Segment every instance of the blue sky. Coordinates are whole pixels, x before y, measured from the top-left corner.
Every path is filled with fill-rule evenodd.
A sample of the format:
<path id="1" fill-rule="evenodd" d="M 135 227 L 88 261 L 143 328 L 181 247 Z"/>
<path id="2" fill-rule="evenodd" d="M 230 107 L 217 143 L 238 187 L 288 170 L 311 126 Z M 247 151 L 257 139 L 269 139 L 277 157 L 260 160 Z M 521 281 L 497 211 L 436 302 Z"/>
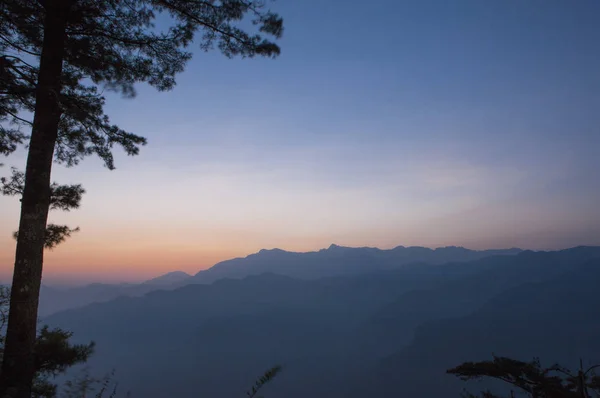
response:
<path id="1" fill-rule="evenodd" d="M 331 243 L 388 247 L 398 245 L 462 245 L 475 248 L 519 246 L 536 249 L 552 249 L 584 244 L 600 244 L 600 181 L 597 176 L 600 165 L 600 2 L 589 0 L 418 1 L 278 0 L 271 7 L 284 16 L 285 31 L 279 59 L 226 59 L 217 52 L 197 53 L 173 91 L 162 94 L 142 85 L 135 101 L 110 96 L 106 112 L 123 128 L 147 136 L 150 142 L 135 159 L 117 155 L 117 170 L 111 173 L 91 158 L 75 169 L 55 168 L 55 178 L 62 182 L 81 182 L 88 190 L 81 209 L 70 214 L 54 214 L 53 219 L 81 225 L 81 233 L 49 256 L 47 261 L 57 274 L 73 270 L 73 264 L 89 264 L 96 272 L 153 273 L 177 269 L 193 271 L 229 257 L 271 247 L 298 250 L 318 249 Z M 18 205 L 13 199 L 2 198 L 1 216 L 11 222 L 3 225 L 0 264 L 12 264 L 13 247 L 8 233 L 16 227 Z M 24 160 L 18 153 L 4 163 L 20 166 Z"/>

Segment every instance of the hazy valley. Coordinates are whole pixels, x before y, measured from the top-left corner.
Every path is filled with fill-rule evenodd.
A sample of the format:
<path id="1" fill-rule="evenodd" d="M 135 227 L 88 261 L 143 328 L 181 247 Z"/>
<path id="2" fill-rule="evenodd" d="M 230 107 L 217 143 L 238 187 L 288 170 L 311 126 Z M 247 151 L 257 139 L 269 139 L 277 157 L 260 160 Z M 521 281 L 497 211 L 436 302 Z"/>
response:
<path id="1" fill-rule="evenodd" d="M 279 250 L 265 250 L 250 256 L 220 263 L 191 277 L 165 283 L 104 288 L 117 298 L 106 295 L 89 305 L 72 302 L 74 308 L 43 317 L 42 321 L 74 332 L 75 341 L 97 341 L 99 351 L 88 363 L 96 373 L 115 369 L 120 391 L 131 391 L 133 397 L 229 397 L 242 396 L 258 374 L 277 363 L 283 365 L 283 373 L 264 389 L 265 397 L 414 397 L 459 396 L 465 385 L 444 371 L 466 360 L 486 360 L 494 354 L 529 360 L 536 355 L 548 362 L 577 363 L 580 357 L 587 361 L 600 361 L 598 306 L 600 301 L 595 291 L 600 281 L 600 247 L 580 247 L 553 252 L 511 250 L 477 252 L 455 247 L 436 250 L 400 247 L 393 250 L 332 247 L 313 253 L 292 253 Z M 42 304 L 51 309 L 53 296 L 42 295 Z M 97 286 L 75 289 L 80 298 L 85 290 L 93 291 Z"/>

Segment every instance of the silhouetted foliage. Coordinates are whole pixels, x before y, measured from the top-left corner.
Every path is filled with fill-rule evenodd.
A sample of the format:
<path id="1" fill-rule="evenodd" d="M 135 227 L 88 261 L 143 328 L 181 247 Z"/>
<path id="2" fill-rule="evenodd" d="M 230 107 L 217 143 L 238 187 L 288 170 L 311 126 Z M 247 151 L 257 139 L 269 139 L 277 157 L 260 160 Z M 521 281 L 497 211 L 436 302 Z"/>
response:
<path id="1" fill-rule="evenodd" d="M 92 342 L 88 344 L 72 344 L 68 341 L 72 338 L 72 333 L 58 328 L 51 329 L 45 325 L 39 332 L 36 339 L 34 352 L 35 362 L 35 376 L 33 381 L 31 398 L 53 398 L 57 396 L 57 385 L 51 382 L 50 379 L 64 373 L 71 367 L 77 364 L 85 363 L 94 352 L 95 344 Z M 10 295 L 8 288 L 2 286 L 0 289 L 0 355 L 2 355 L 4 347 L 4 336 Z"/>
<path id="2" fill-rule="evenodd" d="M 277 365 L 264 373 L 255 383 L 251 390 L 246 393 L 249 398 L 263 398 L 261 397 L 257 397 L 259 390 L 265 385 L 271 381 L 279 374 L 282 369 L 282 366 Z"/>
<path id="3" fill-rule="evenodd" d="M 567 369 L 556 364 L 550 367 L 544 368 L 540 365 L 540 360 L 536 358 L 529 362 L 525 362 L 505 357 L 494 356 L 492 361 L 466 362 L 454 368 L 447 370 L 447 373 L 455 375 L 465 381 L 483 378 L 493 378 L 512 385 L 533 398 L 585 398 L 590 397 L 590 390 L 598 394 L 600 393 L 599 384 L 600 379 L 591 372 L 598 366 L 593 366 L 585 370 L 581 367 L 577 373 L 573 374 Z M 483 391 L 480 396 L 484 398 L 495 398 L 500 396 L 488 391 Z M 466 397 L 477 397 L 477 395 L 466 393 Z"/>
<path id="4" fill-rule="evenodd" d="M 47 232 L 48 211 L 52 208 L 64 208 L 51 201 L 52 186 L 50 182 L 53 161 L 71 166 L 75 165 L 85 157 L 94 154 L 100 157 L 107 168 L 114 169 L 113 146 L 118 145 L 129 155 L 136 155 L 147 139 L 114 125 L 104 111 L 104 91 L 113 91 L 130 98 L 135 96 L 135 83 L 144 82 L 160 90 L 168 90 L 174 87 L 176 74 L 182 72 L 191 55 L 188 48 L 193 42 L 206 51 L 216 48 L 227 57 L 278 56 L 280 48 L 265 36 L 280 38 L 283 31 L 282 19 L 268 9 L 262 0 L 224 0 L 220 1 L 182 0 L 111 0 L 101 1 L 79 0 L 4 0 L 0 8 L 0 154 L 9 155 L 29 137 L 28 156 L 23 183 L 21 213 L 13 278 L 11 306 L 0 385 L 0 395 L 29 398 L 34 367 L 33 354 L 37 311 L 41 281 L 44 248 L 55 246 L 76 230 L 58 226 Z M 84 191 L 54 189 L 55 194 L 70 196 Z M 250 20 L 253 32 L 238 28 L 239 21 Z M 158 29 L 154 23 L 159 14 L 164 17 L 165 29 Z M 30 128 L 32 133 L 28 136 L 24 130 Z"/>
<path id="5" fill-rule="evenodd" d="M 82 197 L 85 191 L 80 184 L 72 185 L 60 185 L 56 183 L 52 183 L 50 187 L 51 191 L 50 196 L 50 210 L 56 209 L 66 211 L 79 208 Z M 46 227 L 44 247 L 47 249 L 53 249 L 59 244 L 63 242 L 75 232 L 79 232 L 79 227 L 72 229 L 65 225 L 58 225 L 50 223 Z M 2 195 L 17 196 L 22 196 L 24 188 L 24 173 L 13 167 L 9 178 L 5 177 L 0 178 L 1 189 Z M 18 241 L 18 231 L 14 231 L 13 236 Z"/>
<path id="6" fill-rule="evenodd" d="M 51 249 L 55 248 L 58 244 L 62 243 L 75 232 L 80 231 L 79 227 L 72 229 L 65 225 L 47 224 L 46 228 L 45 237 L 44 247 L 47 249 Z M 13 232 L 13 238 L 18 241 L 18 231 Z"/>
<path id="7" fill-rule="evenodd" d="M 86 397 L 103 398 L 107 392 L 108 394 L 108 398 L 113 398 L 117 396 L 118 383 L 113 383 L 112 379 L 114 375 L 114 371 L 104 377 L 98 378 L 90 376 L 88 369 L 84 369 L 81 373 L 72 380 L 65 382 L 61 389 L 60 397 L 69 398 L 81 398 Z"/>

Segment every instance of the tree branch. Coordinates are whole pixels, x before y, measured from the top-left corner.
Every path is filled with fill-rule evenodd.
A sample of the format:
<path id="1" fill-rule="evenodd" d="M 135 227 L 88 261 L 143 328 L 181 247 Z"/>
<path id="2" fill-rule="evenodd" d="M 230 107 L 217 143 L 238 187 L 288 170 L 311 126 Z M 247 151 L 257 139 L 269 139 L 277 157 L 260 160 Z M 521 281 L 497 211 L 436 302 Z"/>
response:
<path id="1" fill-rule="evenodd" d="M 198 24 L 216 32 L 224 36 L 234 40 L 243 45 L 248 45 L 252 44 L 238 37 L 228 32 L 226 32 L 216 26 L 197 17 L 187 12 L 176 7 L 176 6 L 165 0 L 165 1 L 160 2 L 172 10 L 185 16 L 190 19 L 194 21 Z M 217 8 L 213 4 L 212 7 Z M 204 4 L 207 2 L 203 2 Z"/>
<path id="2" fill-rule="evenodd" d="M 0 35 L 0 39 L 1 39 L 7 43 L 10 46 L 14 48 L 18 51 L 38 57 L 41 56 L 41 53 L 35 53 L 25 49 L 13 43 L 2 35 Z"/>
<path id="3" fill-rule="evenodd" d="M 32 126 L 33 124 L 31 121 L 24 119 L 18 116 L 12 112 L 5 108 L 1 108 L 2 112 L 4 112 L 8 114 L 15 119 L 16 119 L 21 122 L 29 125 Z"/>
<path id="4" fill-rule="evenodd" d="M 6 58 L 4 59 L 12 58 L 25 65 L 31 68 L 31 69 L 35 69 L 35 67 L 28 63 L 24 61 L 19 57 L 11 55 L 2 55 L 0 58 Z"/>

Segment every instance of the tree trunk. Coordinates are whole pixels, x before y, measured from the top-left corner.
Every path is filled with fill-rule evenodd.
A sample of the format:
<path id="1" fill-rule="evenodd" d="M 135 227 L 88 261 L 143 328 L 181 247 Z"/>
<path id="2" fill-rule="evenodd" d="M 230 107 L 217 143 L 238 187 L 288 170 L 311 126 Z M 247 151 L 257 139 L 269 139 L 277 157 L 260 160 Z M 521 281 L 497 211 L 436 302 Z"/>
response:
<path id="1" fill-rule="evenodd" d="M 22 199 L 20 220 L 12 285 L 10 307 L 0 380 L 0 398 L 30 398 L 32 382 L 35 374 L 34 363 L 34 347 L 37 330 L 37 313 L 42 274 L 44 243 L 50 196 L 50 181 L 54 150 L 58 132 L 58 126 L 61 114 L 59 100 L 59 95 L 62 87 L 61 80 L 68 6 L 69 0 L 46 1 L 46 14 L 44 24 L 44 33 L 37 87 L 34 117 L 26 168 L 24 189 Z"/>

